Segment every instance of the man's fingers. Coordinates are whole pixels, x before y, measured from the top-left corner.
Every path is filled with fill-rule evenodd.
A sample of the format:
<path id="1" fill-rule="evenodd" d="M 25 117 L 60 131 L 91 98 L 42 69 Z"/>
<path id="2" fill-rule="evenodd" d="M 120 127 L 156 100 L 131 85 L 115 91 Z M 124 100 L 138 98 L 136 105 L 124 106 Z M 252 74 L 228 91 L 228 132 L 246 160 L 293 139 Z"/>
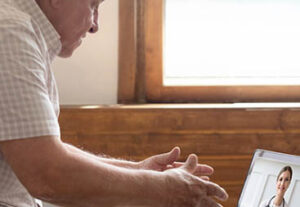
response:
<path id="1" fill-rule="evenodd" d="M 179 158 L 180 154 L 180 148 L 178 147 L 174 147 L 171 151 L 163 154 L 157 155 L 155 159 L 156 159 L 156 162 L 162 165 L 171 165 Z"/>
<path id="2" fill-rule="evenodd" d="M 169 151 L 169 158 L 166 160 L 168 161 L 167 164 L 173 164 L 180 156 L 180 148 L 178 147 L 174 147 L 171 151 L 170 153 Z"/>
<path id="3" fill-rule="evenodd" d="M 204 164 L 197 164 L 195 172 L 193 174 L 196 176 L 200 176 L 198 177 L 205 176 L 213 174 L 214 170 L 211 166 Z M 180 162 L 175 162 L 171 165 L 166 167 L 168 168 L 167 169 L 177 168 L 181 167 L 186 163 Z"/>
<path id="4" fill-rule="evenodd" d="M 224 201 L 228 199 L 228 195 L 224 189 L 218 185 L 214 183 L 207 181 L 206 183 L 207 191 L 207 195 L 210 196 L 214 196 L 220 200 Z"/>
<path id="5" fill-rule="evenodd" d="M 195 172 L 194 171 L 194 175 L 198 176 L 209 175 L 213 174 L 214 170 L 211 166 L 203 164 L 199 165 L 198 165 Z"/>
<path id="6" fill-rule="evenodd" d="M 201 198 L 201 202 L 200 200 L 199 205 L 196 206 L 199 207 L 203 207 L 201 206 L 210 207 L 222 207 L 222 205 L 216 202 L 216 201 L 209 197 L 204 197 L 206 198 Z"/>
<path id="7" fill-rule="evenodd" d="M 201 179 L 207 181 L 209 181 L 211 179 L 207 176 L 200 176 Z"/>
<path id="8" fill-rule="evenodd" d="M 190 173 L 194 173 L 196 169 L 198 161 L 198 159 L 196 155 L 194 154 L 190 154 L 185 163 L 185 164 L 181 167 L 185 170 Z"/>

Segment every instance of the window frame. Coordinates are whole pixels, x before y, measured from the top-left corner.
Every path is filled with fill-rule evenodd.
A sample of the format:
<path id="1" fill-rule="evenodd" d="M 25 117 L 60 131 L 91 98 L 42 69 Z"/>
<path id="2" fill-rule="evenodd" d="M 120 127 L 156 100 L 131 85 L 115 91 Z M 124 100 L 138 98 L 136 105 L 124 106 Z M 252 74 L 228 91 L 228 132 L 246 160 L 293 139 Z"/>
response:
<path id="1" fill-rule="evenodd" d="M 228 103 L 251 102 L 300 102 L 300 85 L 290 86 L 189 86 L 163 86 L 163 32 L 164 0 L 120 0 L 120 11 L 119 68 L 119 93 L 118 97 L 119 103 L 214 103 Z"/>

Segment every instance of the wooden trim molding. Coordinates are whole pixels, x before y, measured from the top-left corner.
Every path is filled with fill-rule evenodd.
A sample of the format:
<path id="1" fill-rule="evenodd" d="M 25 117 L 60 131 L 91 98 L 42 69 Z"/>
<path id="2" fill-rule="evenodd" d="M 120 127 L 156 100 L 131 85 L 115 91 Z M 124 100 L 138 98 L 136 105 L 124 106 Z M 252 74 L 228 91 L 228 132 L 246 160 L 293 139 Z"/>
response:
<path id="1" fill-rule="evenodd" d="M 135 89 L 137 60 L 136 55 L 136 38 L 135 34 L 136 30 L 136 0 L 120 0 L 119 5 L 120 9 L 119 10 L 119 70 L 118 93 L 118 103 L 131 103 L 135 102 Z"/>
<path id="2" fill-rule="evenodd" d="M 145 87 L 144 52 L 143 46 L 144 38 L 144 31 L 143 27 L 144 23 L 144 10 L 145 0 L 120 0 L 119 3 L 119 68 L 118 103 L 124 104 L 135 103 L 145 103 Z"/>

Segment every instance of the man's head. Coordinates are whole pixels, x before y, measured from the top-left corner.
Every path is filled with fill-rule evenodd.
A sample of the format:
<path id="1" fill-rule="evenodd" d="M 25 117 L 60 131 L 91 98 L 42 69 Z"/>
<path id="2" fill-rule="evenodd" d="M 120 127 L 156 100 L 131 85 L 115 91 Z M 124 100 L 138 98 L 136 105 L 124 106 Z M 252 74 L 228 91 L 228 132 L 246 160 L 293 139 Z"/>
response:
<path id="1" fill-rule="evenodd" d="M 62 48 L 59 57 L 67 57 L 71 56 L 73 52 L 81 43 L 87 32 L 94 33 L 98 31 L 98 10 L 99 4 L 105 0 L 36 0 L 36 1 L 47 17 L 61 37 Z"/>

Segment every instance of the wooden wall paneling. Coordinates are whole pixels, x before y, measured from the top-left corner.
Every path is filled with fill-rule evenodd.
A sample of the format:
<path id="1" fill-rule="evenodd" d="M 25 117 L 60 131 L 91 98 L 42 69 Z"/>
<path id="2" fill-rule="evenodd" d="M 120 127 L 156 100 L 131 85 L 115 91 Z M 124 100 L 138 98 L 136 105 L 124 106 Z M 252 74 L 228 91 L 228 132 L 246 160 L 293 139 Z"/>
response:
<path id="1" fill-rule="evenodd" d="M 284 132 L 299 132 L 300 114 L 300 110 L 284 109 L 270 109 L 266 110 L 262 109 L 200 109 L 181 109 L 171 108 L 167 109 L 145 108 L 140 108 L 136 109 L 119 107 L 110 107 L 95 109 L 82 109 L 62 108 L 62 113 L 60 119 L 63 123 L 62 130 L 74 130 L 86 132 L 89 131 L 102 133 L 105 132 L 135 132 L 166 132 L 170 133 L 171 131 L 182 132 L 186 131 L 188 132 L 213 133 L 217 132 L 228 133 L 267 132 L 283 133 Z M 77 120 L 74 122 L 63 122 L 69 119 Z"/>
<path id="2" fill-rule="evenodd" d="M 131 108 L 120 106 L 106 107 L 95 109 L 67 108 L 61 107 L 60 123 L 63 140 L 91 152 L 98 154 L 106 154 L 113 157 L 135 160 L 141 160 L 152 155 L 168 151 L 175 146 L 180 146 L 182 151 L 180 160 L 184 161 L 190 153 L 196 153 L 201 163 L 209 164 L 215 168 L 215 174 L 210 178 L 225 188 L 230 193 L 230 200 L 222 204 L 227 207 L 236 206 L 239 195 L 241 191 L 254 150 L 259 148 L 300 155 L 300 109 L 255 109 L 243 108 L 231 109 L 213 108 L 209 109 L 201 108 L 186 109 L 178 108 Z"/>
<path id="3" fill-rule="evenodd" d="M 231 135 L 225 134 L 210 135 L 192 134 L 172 134 L 168 135 L 162 134 L 131 134 L 122 133 L 100 134 L 79 133 L 76 135 L 68 136 L 67 131 L 62 134 L 65 135 L 63 139 L 87 150 L 94 152 L 103 152 L 103 153 L 119 157 L 126 156 L 126 158 L 144 158 L 151 155 L 167 151 L 176 145 L 179 145 L 182 149 L 182 155 L 186 156 L 191 152 L 196 153 L 200 156 L 207 155 L 211 156 L 216 155 L 220 156 L 225 155 L 250 155 L 256 148 L 260 148 L 290 153 L 295 153 L 299 152 L 300 137 L 300 133 L 294 134 L 288 134 L 288 133 L 279 135 L 275 134 L 261 134 L 256 136 L 255 134 Z"/>

